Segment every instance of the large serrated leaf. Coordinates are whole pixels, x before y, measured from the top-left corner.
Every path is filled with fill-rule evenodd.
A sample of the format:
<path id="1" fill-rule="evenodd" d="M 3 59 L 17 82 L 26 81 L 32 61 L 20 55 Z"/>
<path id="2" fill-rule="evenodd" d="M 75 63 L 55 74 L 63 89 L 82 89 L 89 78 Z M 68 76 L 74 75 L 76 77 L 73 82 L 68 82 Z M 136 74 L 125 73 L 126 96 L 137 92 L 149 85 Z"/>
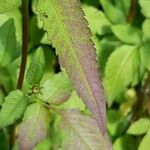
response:
<path id="1" fill-rule="evenodd" d="M 17 119 L 20 119 L 25 109 L 27 104 L 23 94 L 21 91 L 17 90 L 12 92 L 5 98 L 5 102 L 4 102 L 0 111 L 0 128 L 3 128 L 14 123 Z"/>
<path id="2" fill-rule="evenodd" d="M 107 63 L 105 72 L 104 83 L 106 91 L 108 98 L 109 103 L 111 104 L 111 102 L 125 90 L 126 86 L 128 86 L 133 80 L 135 76 L 135 74 L 139 66 L 139 52 L 137 47 L 128 45 L 123 45 L 115 50 L 111 55 Z"/>
<path id="3" fill-rule="evenodd" d="M 48 33 L 48 38 L 52 41 L 52 45 L 56 48 L 59 55 L 59 59 L 61 64 L 65 68 L 71 79 L 78 94 L 86 104 L 88 108 L 89 108 L 96 119 L 100 127 L 103 134 L 105 134 L 106 130 L 106 114 L 105 109 L 106 107 L 102 85 L 99 78 L 99 73 L 98 65 L 96 61 L 96 55 L 93 43 L 91 41 L 90 37 L 92 36 L 91 33 L 87 27 L 88 25 L 87 21 L 84 18 L 84 14 L 81 8 L 80 4 L 78 0 L 39 0 L 37 10 L 40 17 L 44 24 L 44 28 Z"/>
<path id="4" fill-rule="evenodd" d="M 81 113 L 80 112 L 78 109 L 72 109 L 68 110 L 65 110 L 61 112 L 62 128 L 66 130 L 68 132 L 67 137 L 64 143 L 65 143 L 63 147 L 66 150 L 101 150 L 99 149 L 106 150 L 110 150 L 110 144 L 107 136 L 105 135 L 103 136 L 100 131 L 99 127 L 96 121 L 96 120 L 89 116 L 87 116 Z"/>
<path id="5" fill-rule="evenodd" d="M 19 135 L 19 148 L 22 150 L 31 150 L 39 143 L 48 135 L 49 125 L 51 118 L 51 113 L 43 106 L 37 103 L 30 105 L 25 112 L 25 114 L 23 120 L 24 121 L 20 124 Z"/>
<path id="6" fill-rule="evenodd" d="M 19 5 L 20 4 L 20 0 L 0 0 L 0 13 L 4 13 L 4 12 L 8 11 L 14 7 Z"/>

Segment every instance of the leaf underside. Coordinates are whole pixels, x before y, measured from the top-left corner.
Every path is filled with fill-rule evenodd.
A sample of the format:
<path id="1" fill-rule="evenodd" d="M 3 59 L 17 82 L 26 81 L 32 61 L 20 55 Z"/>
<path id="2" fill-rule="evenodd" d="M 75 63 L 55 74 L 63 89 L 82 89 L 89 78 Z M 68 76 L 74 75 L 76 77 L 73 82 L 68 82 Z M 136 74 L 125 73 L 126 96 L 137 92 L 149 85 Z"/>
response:
<path id="1" fill-rule="evenodd" d="M 43 22 L 44 30 L 48 31 L 48 38 L 52 43 L 53 47 L 55 47 L 59 56 L 60 63 L 66 70 L 69 75 L 78 94 L 82 99 L 90 110 L 96 119 L 101 129 L 102 134 L 104 135 L 106 131 L 106 125 L 105 102 L 103 90 L 101 82 L 100 82 L 98 66 L 96 60 L 96 55 L 95 51 L 94 46 L 91 40 L 91 31 L 87 28 L 88 24 L 84 17 L 84 14 L 80 6 L 79 0 L 39 0 L 37 7 L 37 11 L 40 18 Z"/>

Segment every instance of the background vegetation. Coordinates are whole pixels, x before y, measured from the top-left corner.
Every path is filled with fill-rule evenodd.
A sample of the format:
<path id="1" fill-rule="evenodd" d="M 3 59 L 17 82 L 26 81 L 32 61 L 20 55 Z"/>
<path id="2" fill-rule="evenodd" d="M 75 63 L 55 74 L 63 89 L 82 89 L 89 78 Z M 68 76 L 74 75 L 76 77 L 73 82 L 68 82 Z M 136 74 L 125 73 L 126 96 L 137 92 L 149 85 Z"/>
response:
<path id="1" fill-rule="evenodd" d="M 101 77 L 103 82 L 107 103 L 107 128 L 114 150 L 149 150 L 150 140 L 150 122 L 149 118 L 150 112 L 150 28 L 150 0 L 82 0 L 82 7 L 85 13 L 85 17 L 89 23 L 89 27 L 93 35 L 92 39 L 95 45 L 97 54 L 97 58 L 101 71 Z M 41 128 L 34 130 L 37 124 L 42 123 L 41 127 L 48 131 L 48 136 L 33 149 L 38 150 L 47 150 L 51 149 L 58 150 L 64 143 L 64 135 L 61 129 L 54 127 L 61 123 L 58 116 L 51 113 L 40 107 L 41 99 L 48 100 L 49 103 L 60 108 L 80 108 L 84 113 L 89 114 L 88 110 L 85 111 L 85 106 L 74 90 L 66 73 L 61 70 L 56 52 L 47 39 L 47 35 L 43 29 L 43 25 L 36 13 L 36 0 L 32 0 L 29 4 L 29 22 L 25 22 L 29 24 L 29 47 L 26 74 L 23 86 L 18 83 L 17 87 L 21 87 L 23 92 L 16 90 L 16 85 L 18 81 L 18 76 L 21 57 L 22 37 L 22 25 L 20 4 L 10 10 L 0 15 L 0 108 L 4 105 L 3 107 L 9 103 L 9 109 L 7 109 L 7 113 L 1 109 L 0 116 L 0 128 L 12 124 L 16 120 L 20 119 L 26 107 L 26 101 L 30 103 L 38 102 L 34 105 L 31 105 L 25 113 L 21 126 L 24 133 L 24 137 L 20 137 L 24 143 L 22 145 L 30 143 L 29 147 L 35 144 L 30 142 L 31 139 L 37 139 L 39 133 L 33 133 Z M 6 128 L 0 129 L 0 150 L 8 150 L 11 146 L 14 150 L 18 149 L 17 139 L 14 134 L 14 127 L 16 132 L 19 132 L 17 122 L 16 125 L 12 125 Z M 31 97 L 27 101 L 23 97 L 23 93 Z M 12 110 L 12 105 L 17 105 L 18 111 Z M 16 104 L 8 102 L 13 98 L 16 100 Z M 0 12 L 4 11 L 0 5 Z M 13 113 L 15 117 L 8 115 Z M 42 117 L 40 116 L 53 116 L 51 117 Z M 38 94 L 38 98 L 34 95 Z"/>

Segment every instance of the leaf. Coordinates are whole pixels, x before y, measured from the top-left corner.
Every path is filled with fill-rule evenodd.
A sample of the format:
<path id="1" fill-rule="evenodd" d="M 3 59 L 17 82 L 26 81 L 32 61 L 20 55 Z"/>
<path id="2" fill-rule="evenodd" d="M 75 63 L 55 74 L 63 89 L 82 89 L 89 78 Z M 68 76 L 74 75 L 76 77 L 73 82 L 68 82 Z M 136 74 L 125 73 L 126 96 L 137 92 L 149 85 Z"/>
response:
<path id="1" fill-rule="evenodd" d="M 141 12 L 142 12 L 144 16 L 149 17 L 150 17 L 150 8 L 149 10 L 150 6 L 150 1 L 148 0 L 139 0 L 139 4 L 141 7 Z"/>
<path id="2" fill-rule="evenodd" d="M 127 131 L 128 134 L 137 135 L 146 133 L 148 131 L 150 123 L 150 120 L 147 118 L 141 118 L 135 122 L 131 125 Z"/>
<path id="3" fill-rule="evenodd" d="M 126 16 L 123 12 L 123 11 L 114 6 L 109 0 L 99 0 L 104 10 L 105 14 L 107 17 L 113 24 L 124 23 L 126 22 Z"/>
<path id="4" fill-rule="evenodd" d="M 51 120 L 51 113 L 46 108 L 41 105 L 37 103 L 34 103 L 29 106 L 25 112 L 24 116 L 23 121 L 20 125 L 19 132 L 19 149 L 24 150 L 31 150 L 47 136 L 49 128 L 49 124 Z"/>
<path id="5" fill-rule="evenodd" d="M 138 150 L 149 150 L 150 140 L 150 134 L 148 132 L 143 138 L 138 148 Z"/>
<path id="6" fill-rule="evenodd" d="M 4 12 L 8 11 L 14 7 L 19 5 L 20 4 L 20 0 L 0 0 L 0 5 L 1 3 L 0 8 L 0 13 L 4 13 Z"/>
<path id="7" fill-rule="evenodd" d="M 137 143 L 134 137 L 127 135 L 125 135 L 120 137 L 114 142 L 113 149 L 116 150 L 137 150 Z"/>
<path id="8" fill-rule="evenodd" d="M 99 127 L 96 121 L 96 120 L 91 117 L 81 114 L 79 110 L 75 109 L 71 109 L 69 110 L 65 110 L 61 112 L 62 124 L 62 128 L 66 130 L 67 130 L 68 134 L 67 138 L 65 142 L 64 149 L 67 150 L 98 150 L 100 149 L 107 150 L 111 149 L 107 137 L 106 139 L 106 135 L 102 136 L 101 131 L 100 133 Z"/>
<path id="9" fill-rule="evenodd" d="M 145 44 L 144 42 L 140 49 L 140 52 L 141 60 L 144 66 L 149 70 L 150 70 L 150 58 L 149 60 L 150 56 L 150 43 L 149 42 L 145 42 Z"/>
<path id="10" fill-rule="evenodd" d="M 93 43 L 91 41 L 90 37 L 92 36 L 91 33 L 87 27 L 88 26 L 87 22 L 84 18 L 84 14 L 80 8 L 80 4 L 78 0 L 63 0 L 63 2 L 59 0 L 45 0 L 43 3 L 43 0 L 39 0 L 37 11 L 39 12 L 38 16 L 39 15 L 44 24 L 44 28 L 48 33 L 48 38 L 52 41 L 52 45 L 56 48 L 59 55 L 60 64 L 64 67 L 69 75 L 78 94 L 86 104 L 96 119 L 100 127 L 103 134 L 105 134 L 106 130 L 106 114 L 105 109 L 106 107 L 103 90 L 101 82 L 99 78 L 99 72 L 98 65 L 96 61 L 96 55 Z"/>
<path id="11" fill-rule="evenodd" d="M 10 63 L 18 57 L 19 55 L 18 51 L 16 51 L 16 43 L 15 28 L 13 19 L 10 19 L 4 23 L 0 28 L 0 66 L 5 66 Z"/>
<path id="12" fill-rule="evenodd" d="M 87 21 L 89 22 L 89 26 L 92 32 L 92 33 L 96 34 L 97 33 L 101 35 L 105 33 L 109 33 L 110 31 L 109 27 L 111 24 L 108 20 L 103 12 L 98 10 L 98 9 L 95 8 L 90 6 L 84 6 L 83 9 L 85 13 Z"/>
<path id="13" fill-rule="evenodd" d="M 140 44 L 142 40 L 142 33 L 140 29 L 130 26 L 129 24 L 124 24 L 126 25 L 114 25 L 112 26 L 112 30 L 116 37 L 121 41 L 128 44 Z"/>
<path id="14" fill-rule="evenodd" d="M 120 95 L 133 80 L 135 76 L 135 74 L 139 66 L 139 54 L 138 49 L 134 46 L 124 45 L 122 46 L 117 48 L 111 55 L 107 63 L 105 72 L 104 81 L 104 85 L 108 99 L 108 102 L 111 104 L 116 97 Z"/>
<path id="15" fill-rule="evenodd" d="M 145 19 L 145 20 L 142 26 L 142 29 L 144 36 L 145 39 L 150 39 L 150 33 L 149 29 L 150 25 L 150 19 Z"/>
<path id="16" fill-rule="evenodd" d="M 41 99 L 53 105 L 60 105 L 66 101 L 67 101 L 71 94 L 73 89 L 72 90 L 72 86 L 70 81 L 66 73 L 67 72 L 64 72 L 57 74 L 50 79 L 46 81 L 42 84 L 41 83 L 42 91 L 41 89 L 42 94 L 40 96 Z"/>
<path id="17" fill-rule="evenodd" d="M 12 91 L 5 99 L 5 102 L 4 102 L 0 111 L 0 128 L 3 128 L 8 126 L 12 124 L 17 120 L 20 119 L 25 109 L 27 104 L 23 94 L 21 91 L 17 90 L 14 90 L 16 91 Z"/>
<path id="18" fill-rule="evenodd" d="M 3 150 L 9 150 L 9 145 L 8 147 L 9 143 L 8 136 L 7 135 L 7 131 L 5 130 L 0 130 L 0 149 Z"/>
<path id="19" fill-rule="evenodd" d="M 28 70 L 26 76 L 28 83 L 32 85 L 40 83 L 40 82 L 42 79 L 44 73 L 45 61 L 44 53 L 42 48 L 40 46 L 35 52 L 33 57 L 33 61 L 32 61 Z"/>

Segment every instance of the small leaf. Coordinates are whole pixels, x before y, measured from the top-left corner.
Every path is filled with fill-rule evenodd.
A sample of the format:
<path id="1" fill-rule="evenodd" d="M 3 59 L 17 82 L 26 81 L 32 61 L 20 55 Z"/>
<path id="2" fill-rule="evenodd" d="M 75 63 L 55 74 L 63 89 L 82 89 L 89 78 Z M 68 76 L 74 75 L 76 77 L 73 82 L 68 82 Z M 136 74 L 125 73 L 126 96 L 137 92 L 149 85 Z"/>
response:
<path id="1" fill-rule="evenodd" d="M 150 120 L 147 118 L 142 118 L 138 120 L 131 125 L 127 131 L 128 135 L 129 134 L 137 135 L 146 133 L 148 131 L 150 123 Z"/>
<path id="2" fill-rule="evenodd" d="M 61 112 L 62 122 L 62 127 L 64 130 L 65 128 L 68 133 L 68 135 L 64 145 L 64 149 L 67 150 L 97 150 L 101 149 L 106 150 L 111 150 L 109 141 L 106 136 L 107 135 L 102 136 L 98 125 L 96 121 L 96 120 L 91 117 L 81 114 L 79 110 L 75 109 L 70 109 L 72 110 L 65 110 Z"/>
<path id="3" fill-rule="evenodd" d="M 88 19 L 90 30 L 91 28 L 92 33 L 96 34 L 97 33 L 101 35 L 105 33 L 109 33 L 110 31 L 109 27 L 111 24 L 108 20 L 103 12 L 98 10 L 98 9 L 95 8 L 90 6 L 84 6 L 83 9 L 85 13 L 86 17 L 87 21 Z"/>
<path id="4" fill-rule="evenodd" d="M 20 125 L 19 132 L 19 148 L 22 150 L 31 150 L 39 143 L 48 135 L 49 125 L 49 124 L 51 120 L 51 116 L 50 112 L 46 108 L 41 105 L 37 103 L 30 105 L 25 112 L 24 116 L 23 121 Z"/>
<path id="5" fill-rule="evenodd" d="M 42 48 L 40 46 L 35 52 L 33 57 L 33 61 L 32 61 L 28 70 L 26 76 L 28 83 L 32 85 L 39 84 L 42 79 L 44 73 L 45 61 L 44 53 Z"/>
<path id="6" fill-rule="evenodd" d="M 91 40 L 92 35 L 89 29 L 87 28 L 88 24 L 84 17 L 84 14 L 81 8 L 80 2 L 77 0 L 63 0 L 63 2 L 59 0 L 45 0 L 43 3 L 43 0 L 39 0 L 38 6 L 37 8 L 38 14 L 44 25 L 44 30 L 46 30 L 48 34 L 48 38 L 52 43 L 53 47 L 55 47 L 59 56 L 60 63 L 66 70 L 78 94 L 95 117 L 98 123 L 102 133 L 105 134 L 106 132 L 106 104 L 102 84 L 100 80 L 99 73 L 98 65 L 96 59 L 96 54 L 93 43 Z"/>
<path id="7" fill-rule="evenodd" d="M 141 11 L 143 14 L 144 15 L 147 17 L 150 17 L 150 8 L 149 10 L 150 6 L 150 1 L 148 0 L 139 0 L 139 3 L 141 7 Z"/>
<path id="8" fill-rule="evenodd" d="M 141 59 L 142 62 L 145 67 L 150 71 L 150 58 L 149 60 L 150 56 L 150 43 L 148 42 L 145 43 L 144 42 L 140 49 Z"/>
<path id="9" fill-rule="evenodd" d="M 46 81 L 42 84 L 41 83 L 42 91 L 41 89 L 42 94 L 40 96 L 41 99 L 47 102 L 48 102 L 53 105 L 59 105 L 65 102 L 66 101 L 67 101 L 71 94 L 73 89 L 72 88 L 71 82 L 70 81 L 66 73 L 67 72 L 61 72 L 63 73 L 56 74 L 53 78 Z"/>
<path id="10" fill-rule="evenodd" d="M 144 36 L 145 39 L 150 39 L 150 29 L 149 31 L 150 24 L 150 19 L 145 19 L 145 20 L 142 26 L 142 29 Z"/>
<path id="11" fill-rule="evenodd" d="M 9 125 L 13 124 L 16 120 L 20 119 L 25 109 L 27 104 L 26 101 L 26 100 L 22 92 L 18 90 L 12 92 L 5 98 L 5 102 L 4 102 L 0 111 L 0 128 L 3 128 L 8 126 Z"/>
<path id="12" fill-rule="evenodd" d="M 5 66 L 10 63 L 14 60 L 19 56 L 19 54 L 16 47 L 16 43 L 15 28 L 13 19 L 10 19 L 4 23 L 0 28 L 0 66 Z"/>
<path id="13" fill-rule="evenodd" d="M 149 150 L 150 146 L 149 148 L 150 144 L 150 134 L 146 134 L 142 140 L 138 148 L 138 150 Z"/>
<path id="14" fill-rule="evenodd" d="M 114 6 L 109 0 L 99 0 L 102 6 L 107 17 L 113 24 L 120 23 L 125 23 L 126 21 L 126 16 L 123 12 L 123 11 Z"/>
<path id="15" fill-rule="evenodd" d="M 125 135 L 120 137 L 114 142 L 113 147 L 113 149 L 116 150 L 137 150 L 137 145 L 138 145 L 135 138 L 131 136 L 127 135 Z"/>
<path id="16" fill-rule="evenodd" d="M 114 99 L 126 89 L 126 85 L 127 87 L 133 80 L 135 76 L 135 74 L 139 66 L 139 54 L 138 50 L 135 46 L 123 45 L 115 50 L 111 55 L 107 63 L 105 72 L 104 81 L 104 85 L 108 98 L 108 102 L 111 104 Z"/>
<path id="17" fill-rule="evenodd" d="M 133 27 L 128 24 L 124 25 L 113 25 L 112 28 L 113 33 L 114 33 L 119 40 L 125 43 L 130 44 L 140 44 L 142 40 L 142 33 L 140 29 Z"/>
<path id="18" fill-rule="evenodd" d="M 4 12 L 8 11 L 16 6 L 18 6 L 20 4 L 20 0 L 0 0 L 0 13 L 4 13 Z"/>

